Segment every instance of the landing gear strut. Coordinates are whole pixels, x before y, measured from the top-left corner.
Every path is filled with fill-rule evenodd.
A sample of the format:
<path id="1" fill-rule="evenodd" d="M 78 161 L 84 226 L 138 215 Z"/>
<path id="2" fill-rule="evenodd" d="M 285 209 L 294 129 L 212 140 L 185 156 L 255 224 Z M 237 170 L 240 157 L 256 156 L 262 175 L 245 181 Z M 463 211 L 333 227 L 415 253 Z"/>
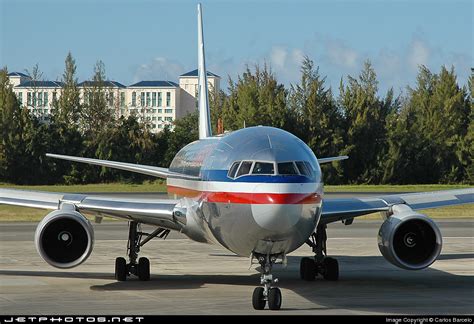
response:
<path id="1" fill-rule="evenodd" d="M 306 243 L 310 246 L 315 254 L 314 258 L 305 257 L 301 259 L 300 268 L 300 278 L 307 281 L 313 281 L 319 273 L 322 275 L 324 279 L 332 281 L 338 280 L 339 274 L 339 268 L 337 260 L 327 256 L 326 243 L 327 239 L 326 230 L 326 225 L 319 225 L 316 231 Z"/>
<path id="2" fill-rule="evenodd" d="M 271 273 L 272 267 L 276 260 L 278 256 L 271 255 L 267 255 L 259 254 L 255 253 L 254 255 L 257 259 L 260 264 L 261 278 L 261 284 L 264 287 L 259 287 L 255 288 L 252 298 L 252 302 L 254 309 L 259 310 L 263 310 L 267 302 L 270 310 L 278 310 L 281 308 L 282 298 L 280 289 L 271 285 L 277 283 L 278 279 L 273 277 Z"/>
<path id="3" fill-rule="evenodd" d="M 129 275 L 133 275 L 138 276 L 139 280 L 144 281 L 150 280 L 150 264 L 149 259 L 144 257 L 138 258 L 138 254 L 141 247 L 155 237 L 165 238 L 169 234 L 169 230 L 159 228 L 150 234 L 141 232 L 139 223 L 135 221 L 129 222 L 129 233 L 127 249 L 129 263 L 126 262 L 125 258 L 121 257 L 116 258 L 115 263 L 115 278 L 119 281 L 125 281 Z M 142 240 L 143 235 L 147 237 Z"/>

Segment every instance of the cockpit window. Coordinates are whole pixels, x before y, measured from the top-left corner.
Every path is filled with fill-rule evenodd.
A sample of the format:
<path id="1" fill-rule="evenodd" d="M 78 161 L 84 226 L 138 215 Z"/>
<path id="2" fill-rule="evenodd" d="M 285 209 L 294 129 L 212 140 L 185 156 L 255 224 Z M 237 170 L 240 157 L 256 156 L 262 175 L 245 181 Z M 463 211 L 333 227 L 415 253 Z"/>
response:
<path id="1" fill-rule="evenodd" d="M 237 161 L 233 163 L 228 173 L 228 176 L 232 178 L 234 178 L 241 161 Z"/>
<path id="2" fill-rule="evenodd" d="M 236 177 L 237 177 L 248 174 L 250 173 L 251 165 L 252 167 L 252 162 L 250 161 L 243 161 L 241 164 L 239 169 L 236 175 Z"/>
<path id="3" fill-rule="evenodd" d="M 263 162 L 255 162 L 254 168 L 253 169 L 252 174 L 256 174 L 273 175 L 274 173 L 274 165 L 273 163 Z"/>
<path id="4" fill-rule="evenodd" d="M 282 175 L 297 175 L 298 173 L 293 162 L 284 162 L 282 163 L 278 163 L 278 173 Z"/>
<path id="5" fill-rule="evenodd" d="M 312 174 L 311 170 L 305 162 L 301 161 L 296 161 L 298 162 L 295 162 L 300 173 L 300 174 L 311 178 Z"/>

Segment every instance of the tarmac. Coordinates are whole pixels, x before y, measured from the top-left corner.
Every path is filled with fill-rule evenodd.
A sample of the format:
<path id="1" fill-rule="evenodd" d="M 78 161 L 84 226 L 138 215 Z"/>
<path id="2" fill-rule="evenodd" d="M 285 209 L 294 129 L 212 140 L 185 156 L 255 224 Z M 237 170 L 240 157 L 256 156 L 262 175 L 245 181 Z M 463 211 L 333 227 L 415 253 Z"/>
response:
<path id="1" fill-rule="evenodd" d="M 56 269 L 45 263 L 37 253 L 33 241 L 36 223 L 0 223 L 0 314 L 17 315 L 72 315 L 185 315 L 232 314 L 291 315 L 440 314 L 474 314 L 474 221 L 470 219 L 436 220 L 443 235 L 443 250 L 439 258 L 430 268 L 419 271 L 402 270 L 390 264 L 381 256 L 377 246 L 377 233 L 382 221 L 364 221 L 356 219 L 352 225 L 332 224 L 328 226 L 328 254 L 339 260 L 340 278 L 337 282 L 326 281 L 319 277 L 313 282 L 302 281 L 299 277 L 299 258 L 313 254 L 308 246 L 303 246 L 289 255 L 287 266 L 275 265 L 273 274 L 279 278 L 283 299 L 281 311 L 255 311 L 250 303 L 254 287 L 259 286 L 259 275 L 249 258 L 237 257 L 221 247 L 194 242 L 177 233 L 173 233 L 165 240 L 152 240 L 143 247 L 140 255 L 150 258 L 152 278 L 148 283 L 132 278 L 124 283 L 114 280 L 114 258 L 126 255 L 127 224 L 123 222 L 106 222 L 94 224 L 96 240 L 93 252 L 84 264 L 69 270 Z"/>

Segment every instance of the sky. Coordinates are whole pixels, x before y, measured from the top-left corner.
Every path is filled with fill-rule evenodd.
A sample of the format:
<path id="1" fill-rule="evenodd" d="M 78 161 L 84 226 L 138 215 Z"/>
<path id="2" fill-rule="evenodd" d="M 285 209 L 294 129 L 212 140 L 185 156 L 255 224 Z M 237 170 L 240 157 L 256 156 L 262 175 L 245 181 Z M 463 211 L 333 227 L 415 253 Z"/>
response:
<path id="1" fill-rule="evenodd" d="M 249 1 L 235 0 L 208 1 L 202 0 L 207 69 L 223 77 L 222 87 L 227 89 L 229 76 L 235 80 L 247 67 L 265 63 L 270 65 L 278 80 L 288 86 L 299 82 L 301 61 L 305 55 L 313 60 L 328 83 L 337 92 L 341 78 L 358 75 L 366 59 L 371 61 L 378 76 L 380 93 L 392 87 L 399 93 L 415 83 L 418 66 L 422 63 L 436 73 L 441 66 L 454 67 L 461 85 L 466 84 L 473 62 L 473 26 L 474 0 L 399 0 L 395 1 L 365 0 L 278 1 L 274 0 Z M 118 81 L 126 85 L 143 80 L 178 80 L 179 75 L 197 68 L 197 34 L 196 1 L 122 0 L 0 0 L 0 66 L 7 66 L 9 71 L 25 72 L 37 64 L 46 80 L 60 80 L 64 67 L 64 59 L 70 50 L 76 61 L 79 82 L 92 77 L 94 64 L 100 59 L 104 62 L 108 79 Z"/>

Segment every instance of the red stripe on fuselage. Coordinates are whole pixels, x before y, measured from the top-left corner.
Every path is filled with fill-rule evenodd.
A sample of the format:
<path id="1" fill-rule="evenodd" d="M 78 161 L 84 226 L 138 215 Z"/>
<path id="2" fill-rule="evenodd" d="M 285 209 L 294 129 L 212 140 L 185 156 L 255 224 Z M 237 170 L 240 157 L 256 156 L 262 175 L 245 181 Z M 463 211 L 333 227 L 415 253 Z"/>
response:
<path id="1" fill-rule="evenodd" d="M 174 194 L 181 196 L 195 198 L 201 198 L 209 202 L 220 203 L 252 204 L 316 204 L 321 202 L 321 198 L 319 194 L 315 193 L 255 193 L 233 192 L 204 192 L 196 190 L 167 185 L 168 192 Z"/>

